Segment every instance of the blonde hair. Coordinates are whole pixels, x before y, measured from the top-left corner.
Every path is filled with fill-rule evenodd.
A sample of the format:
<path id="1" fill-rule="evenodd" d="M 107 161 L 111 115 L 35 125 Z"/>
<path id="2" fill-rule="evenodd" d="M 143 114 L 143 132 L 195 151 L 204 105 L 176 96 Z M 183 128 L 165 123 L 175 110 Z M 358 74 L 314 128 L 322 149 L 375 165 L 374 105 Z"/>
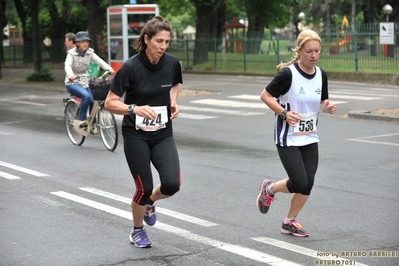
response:
<path id="1" fill-rule="evenodd" d="M 289 61 L 285 63 L 283 63 L 283 62 L 276 66 L 277 70 L 288 66 L 300 60 L 300 56 L 299 55 L 298 50 L 300 50 L 305 43 L 311 40 L 315 40 L 320 42 L 320 46 L 322 43 L 322 41 L 320 37 L 315 31 L 311 30 L 304 30 L 299 34 L 297 38 L 297 42 L 296 46 L 293 50 L 295 53 L 294 57 Z"/>

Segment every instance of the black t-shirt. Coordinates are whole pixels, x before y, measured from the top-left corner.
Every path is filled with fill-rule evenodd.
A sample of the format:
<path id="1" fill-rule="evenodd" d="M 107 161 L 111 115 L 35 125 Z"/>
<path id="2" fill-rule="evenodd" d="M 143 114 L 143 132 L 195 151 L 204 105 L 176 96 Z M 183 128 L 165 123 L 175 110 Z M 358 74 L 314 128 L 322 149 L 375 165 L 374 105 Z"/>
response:
<path id="1" fill-rule="evenodd" d="M 267 86 L 266 89 L 269 94 L 276 98 L 287 93 L 291 86 L 292 80 L 292 74 L 290 68 L 286 67 L 279 72 Z M 329 99 L 328 90 L 328 83 L 327 76 L 324 70 L 320 68 L 322 76 L 322 89 L 321 100 Z M 311 79 L 315 77 L 316 73 L 310 75 L 306 73 L 299 68 L 298 63 L 295 63 L 294 65 L 301 75 L 307 79 Z"/>
<path id="2" fill-rule="evenodd" d="M 122 98 L 125 93 L 124 104 L 135 104 L 138 106 L 146 105 L 153 106 L 167 106 L 168 116 L 170 117 L 171 113 L 170 108 L 170 91 L 173 86 L 177 84 L 182 84 L 182 74 L 180 62 L 172 55 L 166 53 L 162 56 L 157 64 L 151 64 L 144 51 L 133 56 L 127 60 L 116 74 L 112 82 L 111 91 Z M 135 138 L 149 140 L 153 140 L 166 137 L 173 134 L 172 125 L 170 118 L 165 128 L 154 131 L 148 131 L 136 130 L 135 125 L 135 120 L 136 116 L 125 115 L 122 124 L 122 133 L 124 137 Z"/>

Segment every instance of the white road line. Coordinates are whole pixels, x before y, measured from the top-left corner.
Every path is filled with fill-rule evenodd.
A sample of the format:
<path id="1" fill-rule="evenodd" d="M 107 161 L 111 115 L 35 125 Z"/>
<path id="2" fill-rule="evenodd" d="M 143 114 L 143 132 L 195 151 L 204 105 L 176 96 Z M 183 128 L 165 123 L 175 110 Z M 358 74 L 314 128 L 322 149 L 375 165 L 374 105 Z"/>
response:
<path id="1" fill-rule="evenodd" d="M 370 136 L 358 138 L 359 139 L 368 139 L 375 138 L 388 137 L 395 136 L 399 136 L 399 133 L 392 133 L 388 134 L 385 134 L 373 136 Z"/>
<path id="2" fill-rule="evenodd" d="M 346 99 L 365 100 L 377 100 L 382 99 L 384 98 L 378 97 L 359 96 L 351 95 L 347 95 L 329 94 L 329 99 L 333 101 L 335 100 L 333 99 Z M 241 99 L 254 100 L 260 100 L 260 96 L 256 95 L 253 95 L 244 94 L 240 95 L 237 95 L 229 96 L 229 98 Z M 347 103 L 345 102 L 338 102 L 341 103 Z"/>
<path id="3" fill-rule="evenodd" d="M 333 100 L 333 99 L 337 98 L 338 99 L 347 99 L 364 100 L 375 100 L 384 99 L 380 97 L 373 97 L 361 96 L 347 95 L 329 94 L 329 99 Z"/>
<path id="4" fill-rule="evenodd" d="M 343 91 L 337 90 L 335 90 L 331 93 L 337 93 L 341 95 L 347 94 L 348 95 L 355 95 L 370 96 L 375 97 L 376 95 L 379 96 L 384 96 L 380 98 L 382 98 L 399 97 L 399 94 L 384 94 L 378 93 L 380 94 L 369 92 L 371 93 L 365 92 L 353 91 L 347 90 Z"/>
<path id="5" fill-rule="evenodd" d="M 348 139 L 348 141 L 363 142 L 365 143 L 378 144 L 392 146 L 399 146 L 399 144 L 397 143 L 391 143 L 387 142 L 375 141 L 360 139 Z"/>
<path id="6" fill-rule="evenodd" d="M 20 177 L 10 174 L 9 174 L 5 172 L 0 171 L 0 176 L 10 180 L 14 180 L 21 179 Z"/>
<path id="7" fill-rule="evenodd" d="M 325 256 L 321 257 L 316 255 L 318 251 L 310 249 L 300 246 L 282 241 L 266 237 L 257 237 L 255 238 L 251 238 L 254 240 L 263 243 L 275 246 L 276 247 L 285 249 L 289 251 L 294 252 L 311 257 L 321 260 L 338 260 L 340 261 L 353 260 L 353 258 L 348 258 L 332 256 L 329 251 L 330 256 Z M 360 263 L 356 261 L 356 265 L 364 266 L 368 266 L 368 265 Z M 345 264 L 340 264 L 343 265 Z"/>
<path id="8" fill-rule="evenodd" d="M 260 92 L 259 95 L 253 95 L 245 94 L 237 95 L 229 96 L 228 98 L 240 99 L 255 100 L 259 100 L 260 102 Z"/>
<path id="9" fill-rule="evenodd" d="M 9 168 L 22 172 L 39 177 L 44 177 L 49 175 L 42 173 L 32 170 L 22 167 L 9 163 L 8 163 L 1 161 L 0 162 L 0 166 L 8 167 Z"/>
<path id="10" fill-rule="evenodd" d="M 170 210 L 157 206 L 156 211 L 165 215 L 171 216 L 175 218 L 206 227 L 216 226 L 219 224 L 214 223 L 194 217 Z M 124 203 L 131 204 L 131 199 L 126 197 L 104 191 L 97 189 L 89 187 L 82 187 L 78 189 L 80 189 L 84 191 L 98 195 Z"/>
<path id="11" fill-rule="evenodd" d="M 246 258 L 265 263 L 274 266 L 284 265 L 289 266 L 303 266 L 303 265 L 261 252 L 242 246 L 223 242 L 199 235 L 186 230 L 182 229 L 159 222 L 157 222 L 154 227 L 161 230 L 198 243 L 208 245 Z M 81 197 L 62 191 L 58 191 L 56 192 L 51 192 L 51 194 L 97 209 L 127 219 L 131 220 L 131 213 L 111 206 L 100 203 Z"/>
<path id="12" fill-rule="evenodd" d="M 10 133 L 4 132 L 0 132 L 0 135 L 10 135 Z"/>
<path id="13" fill-rule="evenodd" d="M 348 88 L 352 88 L 353 85 L 352 84 L 346 85 L 337 84 L 333 82 L 329 82 L 329 87 L 340 88 L 348 89 L 351 90 Z M 367 90 L 395 90 L 395 89 L 391 84 L 390 87 L 385 88 L 377 87 L 368 87 Z M 362 84 L 358 84 L 358 85 L 362 86 Z M 335 84 L 332 84 L 333 83 Z M 360 91 L 360 88 L 359 89 Z"/>
<path id="14" fill-rule="evenodd" d="M 25 101 L 9 100 L 7 101 L 9 102 L 23 104 L 30 105 L 41 106 L 45 106 L 48 104 L 37 103 Z"/>
<path id="15" fill-rule="evenodd" d="M 213 108 L 208 108 L 200 107 L 179 105 L 180 110 L 183 111 L 191 111 L 208 112 L 221 113 L 225 114 L 238 115 L 246 116 L 251 115 L 260 115 L 265 113 L 257 112 L 249 112 L 238 110 L 225 110 Z"/>
<path id="16" fill-rule="evenodd" d="M 282 266 L 280 265 L 289 266 L 300 266 L 300 264 L 280 258 L 275 256 L 239 245 L 236 245 L 220 241 L 210 238 L 198 235 L 187 230 L 182 229 L 162 223 L 156 223 L 155 227 L 165 231 L 195 242 L 211 246 L 246 258 L 274 266 Z"/>
<path id="17" fill-rule="evenodd" d="M 226 100 L 206 99 L 202 99 L 200 100 L 191 101 L 191 103 L 207 105 L 211 105 L 224 107 L 243 108 L 250 108 L 267 109 L 267 105 L 261 102 L 260 103 L 246 102 L 234 101 Z"/>
<path id="18" fill-rule="evenodd" d="M 219 118 L 216 116 L 208 116 L 204 115 L 192 114 L 182 113 L 180 112 L 178 117 L 180 118 L 184 118 L 197 120 L 212 119 Z"/>
<path id="19" fill-rule="evenodd" d="M 386 134 L 374 136 L 370 136 L 358 138 L 348 139 L 346 140 L 351 141 L 362 142 L 374 144 L 378 144 L 392 146 L 399 146 L 399 143 L 385 142 L 381 141 L 377 141 L 367 140 L 368 139 L 372 139 L 385 137 L 398 136 L 399 134 L 399 133 L 394 133 L 390 134 Z"/>

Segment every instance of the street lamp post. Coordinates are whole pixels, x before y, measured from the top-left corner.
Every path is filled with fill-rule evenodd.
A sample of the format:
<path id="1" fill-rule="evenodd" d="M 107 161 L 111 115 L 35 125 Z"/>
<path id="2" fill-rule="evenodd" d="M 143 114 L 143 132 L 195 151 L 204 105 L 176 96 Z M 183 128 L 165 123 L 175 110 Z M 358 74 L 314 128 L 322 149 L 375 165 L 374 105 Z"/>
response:
<path id="1" fill-rule="evenodd" d="M 386 16 L 386 22 L 389 22 L 389 16 L 393 11 L 393 9 L 391 5 L 387 4 L 385 5 L 384 5 L 382 10 L 383 12 Z M 387 44 L 385 44 L 384 47 L 384 55 L 385 57 L 389 56 L 393 57 L 393 49 L 394 47 Z"/>
<path id="2" fill-rule="evenodd" d="M 389 16 L 393 11 L 393 9 L 391 5 L 387 4 L 383 6 L 383 12 L 386 16 L 386 22 L 389 22 Z"/>

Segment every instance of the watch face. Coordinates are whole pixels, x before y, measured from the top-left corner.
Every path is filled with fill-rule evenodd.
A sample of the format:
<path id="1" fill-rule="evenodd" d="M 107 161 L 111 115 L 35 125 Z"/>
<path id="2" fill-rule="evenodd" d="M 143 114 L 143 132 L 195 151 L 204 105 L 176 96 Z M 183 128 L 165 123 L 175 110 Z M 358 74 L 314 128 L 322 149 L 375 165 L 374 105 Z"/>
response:
<path id="1" fill-rule="evenodd" d="M 132 111 L 132 109 L 133 109 L 131 105 L 129 105 L 128 110 L 128 111 Z"/>

